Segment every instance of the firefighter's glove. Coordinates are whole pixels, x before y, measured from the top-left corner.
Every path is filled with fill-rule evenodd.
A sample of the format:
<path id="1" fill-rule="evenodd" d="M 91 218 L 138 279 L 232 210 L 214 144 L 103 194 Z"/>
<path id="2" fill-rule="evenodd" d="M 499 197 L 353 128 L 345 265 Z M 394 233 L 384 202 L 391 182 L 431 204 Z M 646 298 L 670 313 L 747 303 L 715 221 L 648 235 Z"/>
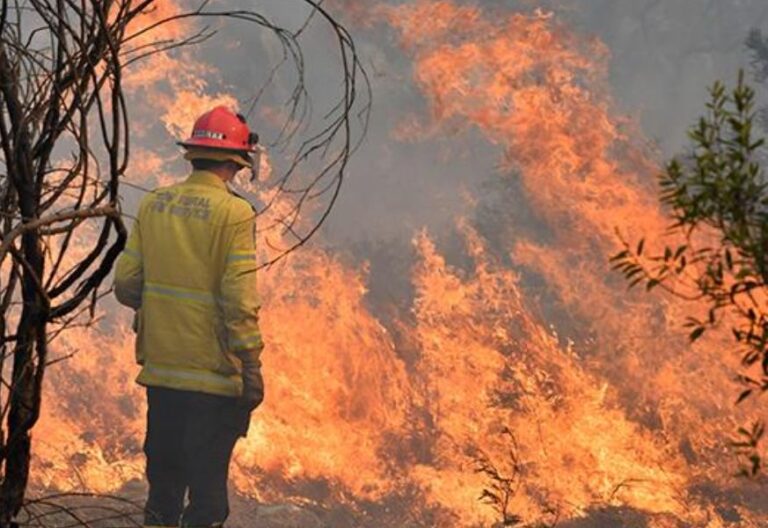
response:
<path id="1" fill-rule="evenodd" d="M 140 310 L 135 310 L 134 315 L 132 323 L 132 330 L 137 334 L 139 333 L 140 319 Z"/>
<path id="2" fill-rule="evenodd" d="M 243 392 L 240 401 L 240 405 L 251 411 L 257 408 L 262 402 L 264 398 L 264 384 L 259 363 L 244 361 L 242 377 L 243 381 Z"/>

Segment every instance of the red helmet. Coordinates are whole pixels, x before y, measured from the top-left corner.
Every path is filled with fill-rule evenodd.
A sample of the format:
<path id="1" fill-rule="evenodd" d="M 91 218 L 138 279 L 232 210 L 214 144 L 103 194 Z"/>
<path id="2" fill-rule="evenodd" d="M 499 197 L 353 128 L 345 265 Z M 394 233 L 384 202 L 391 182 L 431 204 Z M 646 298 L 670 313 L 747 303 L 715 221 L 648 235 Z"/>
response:
<path id="1" fill-rule="evenodd" d="M 240 114 L 234 113 L 225 106 L 218 106 L 200 116 L 195 122 L 191 137 L 178 144 L 188 148 L 192 147 L 255 152 L 258 141 L 258 135 L 250 131 L 244 117 Z"/>

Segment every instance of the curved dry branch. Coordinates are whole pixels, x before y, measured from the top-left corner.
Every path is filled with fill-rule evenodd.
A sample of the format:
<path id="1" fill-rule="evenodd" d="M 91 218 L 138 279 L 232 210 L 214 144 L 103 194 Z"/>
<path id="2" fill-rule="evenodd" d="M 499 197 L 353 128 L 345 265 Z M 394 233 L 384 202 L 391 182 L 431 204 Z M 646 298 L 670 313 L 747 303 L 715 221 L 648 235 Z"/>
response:
<path id="1" fill-rule="evenodd" d="M 319 1 L 299 0 L 310 10 L 306 20 L 298 29 L 292 31 L 278 25 L 259 12 L 252 10 L 227 10 L 213 9 L 208 1 L 203 1 L 194 9 L 173 14 L 135 31 L 125 38 L 127 43 L 157 35 L 157 40 L 139 45 L 132 49 L 127 65 L 156 54 L 198 43 L 203 34 L 208 38 L 216 32 L 207 25 L 190 39 L 174 41 L 164 37 L 162 31 L 167 25 L 180 20 L 231 22 L 252 24 L 273 34 L 281 46 L 282 57 L 270 70 L 266 83 L 245 101 L 250 115 L 279 70 L 289 63 L 296 78 L 293 90 L 285 103 L 286 117 L 275 139 L 267 144 L 288 156 L 288 165 L 283 174 L 269 183 L 271 198 L 256 211 L 262 221 L 258 231 L 263 234 L 277 232 L 279 238 L 288 240 L 280 245 L 268 242 L 271 247 L 280 247 L 275 256 L 262 263 L 261 267 L 269 266 L 305 244 L 316 234 L 328 217 L 338 198 L 350 157 L 364 139 L 371 108 L 371 92 L 370 83 L 351 35 Z M 306 65 L 301 42 L 311 23 L 323 24 L 331 30 L 337 49 L 339 88 L 337 99 L 330 111 L 323 117 L 317 131 L 302 139 L 297 138 L 308 131 L 311 125 L 311 97 L 306 82 Z M 272 214 L 279 208 L 284 212 Z"/>
<path id="2" fill-rule="evenodd" d="M 31 528 L 41 527 L 74 528 L 142 528 L 143 507 L 134 501 L 113 495 L 84 493 L 62 493 L 49 495 L 26 501 L 19 517 L 19 526 Z"/>

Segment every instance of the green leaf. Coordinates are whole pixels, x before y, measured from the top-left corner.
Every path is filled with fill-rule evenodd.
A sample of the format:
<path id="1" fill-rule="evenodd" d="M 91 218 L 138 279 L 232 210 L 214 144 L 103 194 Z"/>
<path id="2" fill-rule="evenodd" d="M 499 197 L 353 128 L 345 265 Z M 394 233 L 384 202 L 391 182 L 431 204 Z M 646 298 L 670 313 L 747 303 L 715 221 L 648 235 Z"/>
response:
<path id="1" fill-rule="evenodd" d="M 765 424 L 762 422 L 756 422 L 753 427 L 753 431 L 754 437 L 756 440 L 760 440 L 763 436 L 765 431 Z"/>
<path id="2" fill-rule="evenodd" d="M 691 332 L 689 336 L 689 341 L 694 342 L 701 338 L 705 331 L 705 327 L 701 326 L 695 329 Z"/>
<path id="3" fill-rule="evenodd" d="M 625 259 L 631 254 L 628 250 L 625 250 L 609 258 L 611 262 L 618 261 Z"/>
<path id="4" fill-rule="evenodd" d="M 737 430 L 738 433 L 744 436 L 746 436 L 751 437 L 751 433 L 743 427 L 739 427 Z"/>
<path id="5" fill-rule="evenodd" d="M 736 401 L 736 405 L 740 404 L 742 402 L 752 395 L 753 389 L 747 389 L 742 392 L 739 396 Z"/>

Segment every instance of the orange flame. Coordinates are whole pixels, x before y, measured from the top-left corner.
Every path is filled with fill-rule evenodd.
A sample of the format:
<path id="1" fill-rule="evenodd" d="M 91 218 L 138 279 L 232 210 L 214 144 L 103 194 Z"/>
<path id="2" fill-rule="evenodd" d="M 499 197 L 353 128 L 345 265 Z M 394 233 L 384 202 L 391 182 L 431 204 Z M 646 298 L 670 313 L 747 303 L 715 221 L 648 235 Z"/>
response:
<path id="1" fill-rule="evenodd" d="M 562 520 L 584 517 L 596 506 L 625 506 L 648 514 L 650 526 L 726 526 L 715 500 L 702 497 L 695 485 L 715 483 L 722 490 L 723 446 L 729 425 L 731 389 L 726 378 L 701 365 L 720 364 L 721 341 L 704 344 L 695 359 L 676 352 L 686 345 L 676 329 L 685 306 L 626 294 L 624 285 L 607 271 L 606 257 L 616 249 L 615 227 L 632 236 L 661 233 L 666 225 L 647 180 L 655 166 L 631 141 L 632 124 L 612 116 L 605 80 L 608 52 L 600 42 L 575 35 L 550 13 L 488 15 L 481 7 L 463 7 L 451 1 L 423 0 L 394 7 L 372 7 L 370 15 L 393 26 L 414 65 L 414 80 L 429 102 L 432 117 L 427 126 L 402 126 L 399 137 L 425 140 L 458 123 L 476 129 L 502 149 L 506 169 L 518 172 L 525 197 L 548 231 L 547 236 L 512 236 L 495 252 L 466 219 L 458 222 L 470 263 L 469 271 L 451 266 L 426 231 L 414 236 L 413 306 L 394 323 L 383 323 L 366 291 L 367 273 L 320 249 L 307 250 L 261 274 L 267 400 L 254 416 L 250 436 L 238 445 L 232 475 L 239 492 L 264 500 L 299 498 L 342 504 L 384 500 L 416 490 L 402 508 L 440 510 L 431 523 L 437 526 L 490 525 L 499 515 L 477 500 L 488 479 L 474 471 L 473 459 L 482 452 L 507 472 L 509 444 L 499 432 L 509 427 L 518 442 L 521 482 L 509 510 L 531 522 L 556 510 Z M 39 486 L 114 491 L 131 478 L 141 478 L 143 415 L 142 391 L 134 385 L 128 314 L 121 312 L 113 320 L 61 335 L 57 353 L 81 352 L 51 368 L 43 420 L 37 433 L 35 478 Z M 167 110 L 162 121 L 173 136 L 187 129 L 193 118 L 185 109 L 229 98 L 227 94 L 210 96 L 204 79 L 187 91 L 171 92 L 151 72 L 136 73 L 135 83 L 146 83 L 149 105 Z M 538 305 L 526 288 L 524 276 L 535 272 L 591 338 L 568 346 L 533 310 Z M 757 526 L 766 520 L 741 508 L 742 526 Z M 517 269 L 505 268 L 494 254 L 509 253 Z M 147 171 L 160 168 L 157 158 L 146 158 Z M 191 66 L 187 71 L 211 75 L 206 66 Z"/>

